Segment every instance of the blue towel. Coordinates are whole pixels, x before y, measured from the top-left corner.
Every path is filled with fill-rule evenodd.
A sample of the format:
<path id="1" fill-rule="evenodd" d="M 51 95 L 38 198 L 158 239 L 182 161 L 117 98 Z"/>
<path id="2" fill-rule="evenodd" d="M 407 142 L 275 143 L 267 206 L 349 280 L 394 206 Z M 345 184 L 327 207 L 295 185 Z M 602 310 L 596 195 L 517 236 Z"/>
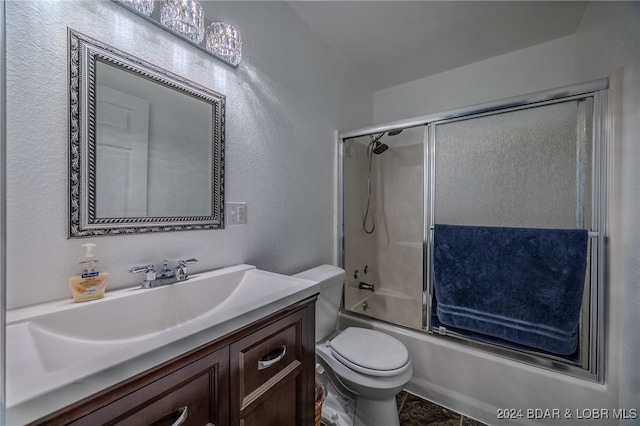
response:
<path id="1" fill-rule="evenodd" d="M 559 355 L 575 354 L 577 348 L 579 323 L 587 261 L 588 235 L 587 230 L 544 229 L 435 225 L 433 263 L 435 296 L 437 300 L 437 319 L 444 325 L 481 334 Z"/>

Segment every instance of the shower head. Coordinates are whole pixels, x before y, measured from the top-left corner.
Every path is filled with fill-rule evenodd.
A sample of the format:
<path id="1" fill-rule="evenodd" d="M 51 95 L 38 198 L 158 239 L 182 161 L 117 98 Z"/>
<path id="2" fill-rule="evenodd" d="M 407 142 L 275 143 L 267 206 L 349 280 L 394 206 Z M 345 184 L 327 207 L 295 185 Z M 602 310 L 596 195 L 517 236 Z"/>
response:
<path id="1" fill-rule="evenodd" d="M 383 132 L 376 135 L 369 135 L 371 140 L 368 147 L 368 151 L 371 153 L 377 154 L 381 154 L 382 153 L 388 149 L 388 145 L 384 144 L 378 141 L 384 136 L 385 133 Z"/>
<path id="2" fill-rule="evenodd" d="M 374 154 L 381 154 L 386 151 L 389 147 L 389 146 L 385 144 L 378 141 L 376 141 L 374 146 L 372 150 Z"/>
<path id="3" fill-rule="evenodd" d="M 369 146 L 374 154 L 381 154 L 386 151 L 389 147 L 388 145 L 380 142 L 380 139 L 386 134 L 383 132 L 376 135 L 369 135 L 371 139 Z M 398 129 L 400 130 L 395 130 L 387 132 L 387 136 L 395 136 L 401 133 L 404 129 Z"/>

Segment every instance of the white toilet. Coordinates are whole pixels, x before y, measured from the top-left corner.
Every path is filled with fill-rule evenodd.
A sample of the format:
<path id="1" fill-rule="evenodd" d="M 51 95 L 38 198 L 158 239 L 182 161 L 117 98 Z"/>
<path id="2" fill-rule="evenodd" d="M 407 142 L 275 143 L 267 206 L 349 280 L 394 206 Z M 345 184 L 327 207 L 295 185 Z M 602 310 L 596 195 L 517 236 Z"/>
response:
<path id="1" fill-rule="evenodd" d="M 332 371 L 344 387 L 355 395 L 355 407 L 354 426 L 399 426 L 399 421 L 395 397 L 411 378 L 413 371 L 411 361 L 406 347 L 397 339 L 378 331 L 355 327 L 350 327 L 341 332 L 337 331 L 338 314 L 346 275 L 343 269 L 330 265 L 323 265 L 294 275 L 297 277 L 321 283 L 320 293 L 316 305 L 316 354 Z"/>

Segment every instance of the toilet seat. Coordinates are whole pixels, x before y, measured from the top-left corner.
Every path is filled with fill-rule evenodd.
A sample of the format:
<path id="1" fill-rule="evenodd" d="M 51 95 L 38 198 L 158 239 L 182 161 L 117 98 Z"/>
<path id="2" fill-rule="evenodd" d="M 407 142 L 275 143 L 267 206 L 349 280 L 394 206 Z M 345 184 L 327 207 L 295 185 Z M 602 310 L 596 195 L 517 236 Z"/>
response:
<path id="1" fill-rule="evenodd" d="M 349 327 L 329 342 L 333 356 L 343 364 L 354 371 L 371 376 L 382 377 L 399 376 L 410 368 L 409 355 L 405 346 L 398 340 L 386 334 L 373 330 L 354 327 Z"/>

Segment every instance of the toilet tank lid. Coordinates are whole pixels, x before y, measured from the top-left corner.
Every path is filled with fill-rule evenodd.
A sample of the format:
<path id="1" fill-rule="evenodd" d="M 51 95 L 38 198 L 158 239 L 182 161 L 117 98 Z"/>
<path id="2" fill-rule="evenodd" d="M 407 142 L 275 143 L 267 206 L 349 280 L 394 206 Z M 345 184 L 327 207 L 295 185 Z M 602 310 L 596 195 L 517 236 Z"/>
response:
<path id="1" fill-rule="evenodd" d="M 334 284 L 343 283 L 346 277 L 346 273 L 342 268 L 332 265 L 324 264 L 326 265 L 321 265 L 294 275 L 295 277 L 321 283 L 321 289 Z"/>

